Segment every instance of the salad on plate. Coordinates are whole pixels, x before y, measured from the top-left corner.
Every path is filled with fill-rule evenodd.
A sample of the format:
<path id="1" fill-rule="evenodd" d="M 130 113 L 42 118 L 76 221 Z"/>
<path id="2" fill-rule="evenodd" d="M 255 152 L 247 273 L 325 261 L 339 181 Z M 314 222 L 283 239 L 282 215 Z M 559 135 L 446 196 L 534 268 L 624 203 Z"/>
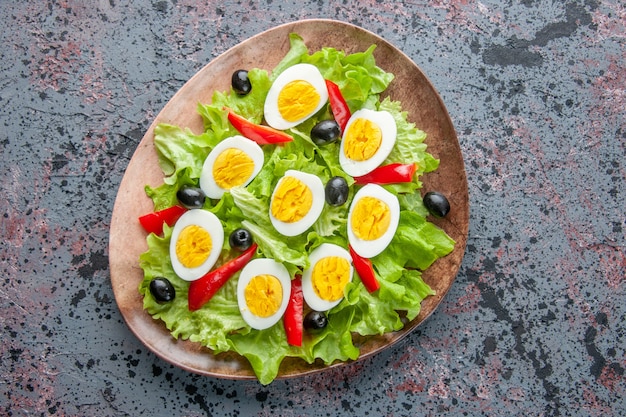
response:
<path id="1" fill-rule="evenodd" d="M 375 44 L 365 51 L 349 54 L 329 47 L 310 53 L 301 36 L 290 34 L 290 50 L 272 71 L 256 68 L 234 72 L 230 91 L 214 93 L 210 104 L 199 103 L 197 109 L 205 127 L 201 135 L 171 124 L 159 124 L 155 129 L 154 143 L 164 177 L 162 185 L 144 188 L 155 209 L 139 219 L 147 234 L 148 250 L 139 257 L 144 277 L 139 287 L 145 310 L 155 319 L 163 321 L 173 337 L 199 343 L 217 353 L 232 351 L 246 358 L 261 384 L 269 384 L 279 375 L 281 363 L 287 356 L 327 364 L 358 359 L 359 347 L 355 335 L 368 336 L 397 331 L 419 314 L 422 300 L 434 292 L 421 278 L 421 272 L 454 249 L 455 241 L 427 219 L 428 214 L 445 215 L 448 208 L 441 209 L 441 198 L 436 211 L 420 196 L 421 174 L 436 170 L 440 162 L 426 151 L 426 134 L 409 121 L 401 103 L 383 95 L 394 76 L 378 66 L 374 58 Z"/>

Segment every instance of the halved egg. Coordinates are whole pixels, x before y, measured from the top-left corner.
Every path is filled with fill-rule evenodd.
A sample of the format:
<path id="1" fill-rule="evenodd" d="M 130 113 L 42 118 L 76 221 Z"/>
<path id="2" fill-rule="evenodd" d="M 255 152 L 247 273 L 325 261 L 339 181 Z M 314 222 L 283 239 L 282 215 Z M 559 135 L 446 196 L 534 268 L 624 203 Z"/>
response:
<path id="1" fill-rule="evenodd" d="M 251 140 L 239 135 L 224 139 L 211 150 L 204 162 L 200 178 L 200 187 L 209 198 L 221 198 L 225 192 L 236 186 L 246 186 L 252 181 L 262 168 L 264 161 L 263 151 L 259 145 Z"/>
<path id="2" fill-rule="evenodd" d="M 290 276 L 285 266 L 271 259 L 263 258 L 258 258 L 250 261 L 241 271 L 237 285 L 237 297 L 239 309 L 244 320 L 251 327 L 258 330 L 266 329 L 278 322 L 286 310 L 291 290 L 291 281 Z"/>
<path id="3" fill-rule="evenodd" d="M 309 257 L 310 263 L 310 267 L 303 272 L 302 277 L 302 289 L 304 298 L 308 306 L 314 310 L 319 311 L 326 311 L 339 304 L 344 297 L 344 290 L 346 285 L 352 280 L 353 274 L 353 270 L 350 253 L 343 248 L 334 244 L 324 243 L 312 251 Z"/>
<path id="4" fill-rule="evenodd" d="M 388 156 L 395 145 L 397 133 L 397 127 L 393 117 L 388 111 L 378 111 L 367 109 L 360 109 L 353 113 L 347 124 L 343 133 L 340 148 L 339 160 L 342 168 L 346 173 L 354 177 L 365 175 L 380 165 Z"/>
<path id="5" fill-rule="evenodd" d="M 273 83 L 266 97 L 264 108 L 264 115 L 266 123 L 275 129 L 284 130 L 296 126 L 312 116 L 324 106 L 328 99 L 328 93 L 324 78 L 314 65 L 303 63 L 288 68 L 279 75 Z"/>
<path id="6" fill-rule="evenodd" d="M 170 243 L 169 250 L 172 266 L 176 274 L 182 279 L 188 281 L 193 281 L 201 277 L 211 270 L 220 255 L 224 240 L 223 226 L 217 216 L 210 212 L 202 209 L 193 209 L 186 212 L 178 219 L 173 228 Z"/>
<path id="7" fill-rule="evenodd" d="M 349 209 L 347 229 L 349 243 L 358 255 L 369 259 L 379 254 L 389 245 L 395 234 L 398 226 L 400 215 L 400 206 L 396 196 L 377 184 L 367 184 L 356 193 Z"/>
<path id="8" fill-rule="evenodd" d="M 315 223 L 324 208 L 325 194 L 324 186 L 320 178 L 315 175 L 295 170 L 287 170 L 284 175 L 277 183 L 271 196 L 269 213 L 271 222 L 277 231 L 285 236 L 295 236 L 304 232 Z"/>

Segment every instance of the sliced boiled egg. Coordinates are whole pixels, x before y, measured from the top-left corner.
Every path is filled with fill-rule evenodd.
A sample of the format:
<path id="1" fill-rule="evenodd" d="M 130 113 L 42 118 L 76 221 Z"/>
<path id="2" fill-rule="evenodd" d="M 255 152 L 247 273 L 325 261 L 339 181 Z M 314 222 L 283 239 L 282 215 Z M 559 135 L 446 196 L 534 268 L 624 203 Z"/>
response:
<path id="1" fill-rule="evenodd" d="M 210 212 L 202 209 L 192 209 L 183 214 L 174 225 L 172 232 L 169 249 L 172 266 L 176 274 L 182 279 L 188 281 L 193 281 L 201 277 L 211 270 L 220 255 L 224 240 L 223 226 L 217 216 Z"/>
<path id="2" fill-rule="evenodd" d="M 346 285 L 352 280 L 353 274 L 353 269 L 349 252 L 343 248 L 334 244 L 324 243 L 312 251 L 309 257 L 310 263 L 310 267 L 303 272 L 302 277 L 302 289 L 304 298 L 308 306 L 314 310 L 319 311 L 326 311 L 339 304 L 344 297 L 344 290 Z"/>
<path id="3" fill-rule="evenodd" d="M 224 139 L 211 150 L 204 162 L 200 178 L 200 187 L 209 198 L 221 198 L 225 192 L 236 186 L 246 186 L 252 181 L 262 168 L 264 161 L 263 151 L 259 145 L 251 140 L 239 135 Z"/>
<path id="4" fill-rule="evenodd" d="M 304 232 L 315 223 L 324 208 L 325 196 L 324 186 L 320 178 L 315 175 L 295 170 L 287 170 L 284 175 L 277 183 L 271 196 L 269 213 L 271 222 L 277 231 L 285 236 L 295 236 Z"/>
<path id="5" fill-rule="evenodd" d="M 347 228 L 349 243 L 358 255 L 369 259 L 379 254 L 389 245 L 395 234 L 398 226 L 400 215 L 400 209 L 397 197 L 377 184 L 367 184 L 356 193 L 349 209 Z"/>
<path id="6" fill-rule="evenodd" d="M 266 97 L 264 108 L 264 115 L 266 123 L 275 129 L 284 130 L 296 126 L 312 116 L 324 106 L 328 99 L 328 93 L 324 78 L 314 65 L 303 63 L 288 68 L 279 75 L 273 83 Z"/>
<path id="7" fill-rule="evenodd" d="M 263 258 L 258 258 L 250 261 L 241 271 L 237 285 L 237 299 L 240 312 L 245 322 L 251 327 L 258 330 L 266 329 L 278 322 L 286 310 L 291 290 L 291 281 L 290 276 L 285 266 L 271 259 Z"/>
<path id="8" fill-rule="evenodd" d="M 397 127 L 393 117 L 388 111 L 378 111 L 367 109 L 360 109 L 353 113 L 344 130 L 340 147 L 339 159 L 342 169 L 348 174 L 354 177 L 365 175 L 380 165 L 388 156 L 395 145 L 397 133 Z"/>

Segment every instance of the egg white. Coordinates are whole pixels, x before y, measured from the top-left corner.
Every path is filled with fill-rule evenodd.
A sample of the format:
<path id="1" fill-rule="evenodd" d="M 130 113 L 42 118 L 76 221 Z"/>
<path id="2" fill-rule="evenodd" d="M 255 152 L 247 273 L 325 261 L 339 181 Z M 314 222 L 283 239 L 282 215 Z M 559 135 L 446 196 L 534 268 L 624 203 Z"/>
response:
<path id="1" fill-rule="evenodd" d="M 253 174 L 241 185 L 247 186 L 256 176 L 262 168 L 264 161 L 264 155 L 263 151 L 259 145 L 253 141 L 241 135 L 237 135 L 225 139 L 216 145 L 211 151 L 204 162 L 200 177 L 200 187 L 205 193 L 207 197 L 217 199 L 221 198 L 228 190 L 221 187 L 217 184 L 213 176 L 213 167 L 218 156 L 223 152 L 231 148 L 239 149 L 250 157 L 254 164 Z"/>
<path id="2" fill-rule="evenodd" d="M 295 236 L 304 232 L 316 222 L 320 215 L 324 207 L 325 197 L 325 191 L 324 186 L 320 178 L 315 175 L 295 170 L 287 170 L 284 175 L 277 183 L 271 198 L 269 214 L 271 222 L 275 229 L 284 236 Z M 284 222 L 274 217 L 271 208 L 271 204 L 277 189 L 284 178 L 289 176 L 297 178 L 307 186 L 311 190 L 313 198 L 312 205 L 310 209 L 304 217 L 298 221 L 294 222 Z"/>
<path id="3" fill-rule="evenodd" d="M 200 278 L 211 270 L 220 255 L 224 240 L 224 232 L 222 224 L 216 215 L 208 211 L 201 209 L 193 209 L 186 212 L 178 219 L 173 228 L 170 242 L 169 251 L 172 266 L 177 276 L 186 281 L 193 281 Z M 208 257 L 200 266 L 192 268 L 185 267 L 178 259 L 176 252 L 176 243 L 182 230 L 186 227 L 192 225 L 196 225 L 204 229 L 210 234 L 212 242 L 212 249 Z"/>
<path id="4" fill-rule="evenodd" d="M 328 99 L 328 93 L 325 81 L 319 70 L 314 65 L 303 63 L 288 68 L 279 75 L 273 83 L 266 97 L 264 105 L 264 115 L 266 123 L 273 128 L 280 130 L 284 130 L 295 126 L 301 123 L 319 111 L 326 103 Z M 315 109 L 305 116 L 295 121 L 291 122 L 286 120 L 282 117 L 278 108 L 278 98 L 280 93 L 288 83 L 300 80 L 306 81 L 312 85 L 320 96 L 320 100 Z"/>
<path id="5" fill-rule="evenodd" d="M 263 258 L 258 258 L 250 261 L 242 270 L 238 279 L 237 288 L 237 299 L 240 312 L 245 322 L 251 327 L 258 330 L 266 329 L 277 323 L 283 315 L 287 307 L 289 301 L 291 290 L 291 278 L 285 266 L 271 259 Z M 245 297 L 245 289 L 253 277 L 264 274 L 271 275 L 278 279 L 282 287 L 282 298 L 280 307 L 274 314 L 268 317 L 259 317 L 252 313 L 247 305 Z"/>
<path id="6" fill-rule="evenodd" d="M 335 301 L 329 301 L 322 298 L 318 295 L 313 287 L 312 276 L 313 269 L 318 262 L 326 257 L 335 256 L 343 258 L 350 264 L 349 281 L 351 283 L 353 276 L 353 269 L 351 256 L 345 249 L 337 245 L 328 243 L 324 243 L 312 251 L 309 257 L 310 263 L 310 267 L 305 270 L 302 275 L 302 288 L 303 296 L 308 306 L 315 311 L 326 311 L 334 307 L 342 301 L 343 297 Z"/>
<path id="7" fill-rule="evenodd" d="M 375 184 L 368 184 L 357 191 L 351 204 L 348 215 L 347 230 L 349 243 L 357 254 L 365 258 L 371 258 L 381 253 L 389 244 L 392 240 L 396 232 L 398 226 L 400 215 L 400 208 L 398 200 L 396 196 L 383 188 L 382 186 Z M 388 229 L 378 239 L 372 240 L 364 240 L 357 237 L 352 228 L 352 218 L 354 209 L 356 205 L 362 198 L 368 196 L 376 198 L 384 202 L 389 207 L 390 213 L 390 223 Z"/>
<path id="8" fill-rule="evenodd" d="M 339 161 L 342 168 L 348 175 L 355 177 L 364 175 L 370 172 L 383 163 L 390 153 L 395 145 L 397 133 L 397 126 L 393 117 L 388 111 L 378 111 L 367 109 L 360 109 L 353 113 L 350 118 L 343 133 L 343 138 L 340 146 Z M 351 126 L 357 119 L 365 119 L 370 121 L 376 125 L 381 129 L 382 137 L 380 146 L 376 153 L 369 159 L 362 161 L 358 161 L 348 158 L 345 154 L 345 134 L 349 131 Z"/>

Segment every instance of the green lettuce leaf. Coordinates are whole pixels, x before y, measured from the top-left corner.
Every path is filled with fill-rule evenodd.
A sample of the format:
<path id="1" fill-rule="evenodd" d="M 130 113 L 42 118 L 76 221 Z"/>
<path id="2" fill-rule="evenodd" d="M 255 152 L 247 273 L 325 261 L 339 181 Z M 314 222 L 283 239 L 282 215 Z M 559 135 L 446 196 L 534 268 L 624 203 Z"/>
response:
<path id="1" fill-rule="evenodd" d="M 179 188 L 183 186 L 196 186 L 199 179 L 191 177 L 191 168 L 185 167 L 172 176 L 176 179 L 172 184 L 164 183 L 157 187 L 145 186 L 145 193 L 153 200 L 155 212 L 172 206 L 178 204 L 178 200 L 176 194 Z"/>
<path id="2" fill-rule="evenodd" d="M 233 110 L 236 114 L 240 115 L 257 124 L 263 120 L 263 114 L 264 102 L 271 85 L 267 71 L 259 69 L 252 69 L 248 71 L 248 77 L 253 87 L 250 93 L 246 95 L 238 95 L 231 90 L 228 94 L 221 92 L 214 92 L 211 104 L 198 104 L 198 112 L 203 118 L 205 129 L 208 131 L 213 131 L 216 136 L 222 139 L 239 133 L 228 122 L 226 108 Z"/>
<path id="3" fill-rule="evenodd" d="M 377 46 L 373 45 L 364 52 L 347 55 L 342 51 L 331 48 L 323 48 L 311 55 L 302 57 L 302 61 L 316 66 L 325 78 L 334 82 L 338 85 L 347 104 L 352 111 L 362 108 L 368 108 L 373 109 L 380 95 L 394 78 L 393 74 L 386 72 L 377 66 L 373 54 Z"/>
<path id="4" fill-rule="evenodd" d="M 289 36 L 290 45 L 290 49 L 283 59 L 279 62 L 272 72 L 271 81 L 274 81 L 285 69 L 301 62 L 302 62 L 302 57 L 308 53 L 308 49 L 303 40 L 300 36 L 292 32 Z"/>
<path id="5" fill-rule="evenodd" d="M 154 142 L 158 157 L 159 164 L 165 176 L 164 182 L 171 185 L 176 183 L 178 172 L 184 169 L 189 169 L 191 178 L 199 178 L 204 160 L 210 151 L 221 139 L 209 131 L 196 135 L 189 130 L 167 124 L 160 124 L 155 127 L 155 133 Z"/>
<path id="6" fill-rule="evenodd" d="M 405 268 L 416 268 L 424 271 L 437 259 L 446 255 L 454 249 L 455 242 L 444 231 L 413 211 L 401 211 L 399 224 L 396 232 L 390 244 L 383 252 L 372 259 L 373 264 L 379 274 L 389 280 L 394 281 L 399 278 Z"/>

